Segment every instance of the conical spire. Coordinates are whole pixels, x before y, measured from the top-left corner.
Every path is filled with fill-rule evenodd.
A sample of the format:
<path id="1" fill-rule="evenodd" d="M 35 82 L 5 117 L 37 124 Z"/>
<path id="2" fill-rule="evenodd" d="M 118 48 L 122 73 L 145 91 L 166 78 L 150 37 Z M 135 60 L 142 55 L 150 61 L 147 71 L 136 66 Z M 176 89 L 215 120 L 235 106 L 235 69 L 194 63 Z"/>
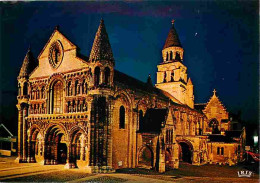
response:
<path id="1" fill-rule="evenodd" d="M 188 85 L 193 85 L 191 79 L 192 78 L 189 78 L 187 84 Z"/>
<path id="2" fill-rule="evenodd" d="M 99 27 L 96 33 L 94 41 L 90 55 L 90 56 L 89 60 L 93 62 L 94 61 L 103 60 L 114 61 L 113 55 L 110 43 L 109 42 L 108 34 L 107 34 L 105 26 L 104 21 L 105 20 L 101 19 Z"/>
<path id="3" fill-rule="evenodd" d="M 23 61 L 22 68 L 21 66 L 20 72 L 18 77 L 20 78 L 23 77 L 27 77 L 33 70 L 36 66 L 36 62 L 35 61 L 32 53 L 30 49 L 30 46 L 27 52 Z"/>
<path id="4" fill-rule="evenodd" d="M 174 26 L 174 20 L 172 20 L 172 26 L 168 34 L 168 36 L 164 45 L 163 49 L 174 46 L 178 47 L 182 47 L 180 41 L 176 30 Z"/>

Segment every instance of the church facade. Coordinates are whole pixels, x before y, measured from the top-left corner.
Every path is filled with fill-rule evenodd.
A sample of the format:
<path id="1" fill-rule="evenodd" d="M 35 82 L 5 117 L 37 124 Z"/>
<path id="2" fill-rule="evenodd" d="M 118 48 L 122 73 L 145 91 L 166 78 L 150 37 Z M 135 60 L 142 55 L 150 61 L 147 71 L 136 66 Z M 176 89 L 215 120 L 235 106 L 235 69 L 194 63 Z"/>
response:
<path id="1" fill-rule="evenodd" d="M 238 132 L 235 137 L 225 135 L 230 129 L 228 113 L 214 93 L 207 105 L 194 105 L 193 85 L 191 79 L 187 75 L 187 69 L 183 61 L 183 49 L 173 23 L 162 51 L 163 62 L 158 65 L 157 81 L 154 87 L 149 76 L 146 83 L 129 76 L 115 69 L 115 62 L 103 19 L 101 21 L 94 40 L 91 52 L 89 57 L 81 55 L 77 46 L 68 39 L 57 26 L 36 60 L 29 49 L 23 62 L 18 78 L 18 102 L 17 106 L 18 112 L 18 162 L 23 163 L 37 162 L 46 165 L 64 164 L 66 168 L 82 168 L 89 172 L 105 172 L 123 168 L 133 168 L 138 167 L 153 168 L 160 172 L 179 167 L 179 161 L 185 161 L 195 165 L 202 165 L 206 163 L 223 163 L 236 164 L 242 157 L 245 133 Z"/>

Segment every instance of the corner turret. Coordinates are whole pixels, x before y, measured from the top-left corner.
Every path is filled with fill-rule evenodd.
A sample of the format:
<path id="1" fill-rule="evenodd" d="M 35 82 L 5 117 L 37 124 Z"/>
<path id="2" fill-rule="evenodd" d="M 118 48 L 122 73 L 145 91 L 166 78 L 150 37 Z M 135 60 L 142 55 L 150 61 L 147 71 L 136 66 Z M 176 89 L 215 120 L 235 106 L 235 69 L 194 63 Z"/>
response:
<path id="1" fill-rule="evenodd" d="M 27 52 L 23 61 L 23 63 L 19 73 L 18 79 L 26 77 L 24 78 L 28 78 L 28 77 L 33 70 L 34 70 L 37 65 L 37 63 L 36 63 L 30 48 L 30 46 Z"/>
<path id="2" fill-rule="evenodd" d="M 93 89 L 104 88 L 110 88 L 113 84 L 114 70 L 114 66 L 115 64 L 111 46 L 110 44 L 108 35 L 105 26 L 104 21 L 102 18 L 95 36 L 89 59 L 91 67 L 92 72 L 94 77 L 93 83 L 91 83 Z"/>
<path id="3" fill-rule="evenodd" d="M 16 106 L 18 110 L 18 157 L 15 161 L 22 162 L 26 162 L 31 160 L 27 158 L 27 153 L 25 149 L 26 145 L 26 132 L 27 132 L 25 119 L 28 115 L 29 101 L 29 77 L 32 71 L 36 68 L 37 64 L 37 63 L 34 58 L 30 48 L 29 48 L 27 52 L 23 61 L 23 63 L 19 73 L 19 76 L 17 77 L 18 81 L 18 95 L 17 97 L 18 103 Z"/>

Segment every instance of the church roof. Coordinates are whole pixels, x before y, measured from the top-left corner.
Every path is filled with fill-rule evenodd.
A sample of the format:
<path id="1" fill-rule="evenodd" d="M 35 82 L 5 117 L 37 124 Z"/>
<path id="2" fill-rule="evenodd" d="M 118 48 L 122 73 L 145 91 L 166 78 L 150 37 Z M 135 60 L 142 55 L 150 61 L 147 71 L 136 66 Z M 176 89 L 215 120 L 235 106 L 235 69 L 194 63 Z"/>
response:
<path id="1" fill-rule="evenodd" d="M 172 26 L 168 34 L 168 36 L 164 45 L 163 49 L 174 46 L 178 47 L 182 47 L 180 41 L 176 30 L 174 26 L 174 22 L 173 24 L 174 21 L 172 21 Z"/>
<path id="2" fill-rule="evenodd" d="M 152 94 L 155 94 L 160 97 L 166 99 L 164 100 L 169 100 L 169 98 L 164 95 L 162 91 L 162 90 L 159 89 L 154 87 L 155 86 L 150 86 L 150 84 L 143 82 L 119 71 L 115 70 L 114 71 L 114 81 L 115 83 L 119 83 L 134 90 L 137 90 Z"/>
<path id="3" fill-rule="evenodd" d="M 194 108 L 197 110 L 202 111 L 204 110 L 207 104 L 205 103 L 202 103 L 198 104 L 194 104 Z"/>
<path id="4" fill-rule="evenodd" d="M 20 72 L 18 77 L 20 78 L 23 77 L 27 77 L 33 70 L 37 65 L 37 64 L 30 49 L 30 47 L 27 52 L 23 61 L 22 68 L 21 66 Z"/>
<path id="5" fill-rule="evenodd" d="M 101 19 L 100 24 L 96 33 L 95 37 L 91 51 L 89 60 L 92 61 L 105 60 L 110 61 L 114 61 L 113 55 L 107 32 L 105 26 L 104 21 L 105 20 Z"/>
<path id="6" fill-rule="evenodd" d="M 189 108 L 191 110 L 198 111 L 196 112 L 202 113 L 202 112 L 191 108 L 188 106 L 183 104 L 167 92 L 159 89 L 147 83 L 141 81 L 128 75 L 121 72 L 117 70 L 114 70 L 114 80 L 115 84 L 117 84 L 122 85 L 135 91 L 143 92 L 147 94 L 154 95 L 165 101 L 169 101 L 171 105 L 177 106 L 181 106 L 185 108 Z"/>

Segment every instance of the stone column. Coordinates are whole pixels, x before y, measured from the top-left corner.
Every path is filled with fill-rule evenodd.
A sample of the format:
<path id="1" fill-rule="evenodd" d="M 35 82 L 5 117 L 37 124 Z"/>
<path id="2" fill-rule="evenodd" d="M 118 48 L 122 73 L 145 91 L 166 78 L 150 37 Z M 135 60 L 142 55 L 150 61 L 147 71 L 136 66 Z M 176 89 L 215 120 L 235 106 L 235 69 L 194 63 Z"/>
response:
<path id="1" fill-rule="evenodd" d="M 27 115 L 27 108 L 26 106 L 23 110 L 23 118 L 22 116 L 23 122 L 23 161 L 26 162 L 27 160 L 26 154 L 28 153 L 26 153 L 27 145 L 27 126 L 25 118 Z"/>
<path id="2" fill-rule="evenodd" d="M 107 126 L 108 124 L 107 135 L 107 144 L 108 142 L 107 149 L 107 166 L 112 169 L 112 115 L 114 107 L 114 105 L 112 99 L 109 99 L 108 102 L 108 122 Z"/>
<path id="3" fill-rule="evenodd" d="M 84 161 L 85 159 L 85 145 L 84 141 L 86 140 L 82 140 L 80 144 L 80 160 Z"/>
<path id="4" fill-rule="evenodd" d="M 54 164 L 58 164 L 58 136 L 56 140 L 55 138 L 54 151 Z"/>
<path id="5" fill-rule="evenodd" d="M 27 162 L 30 163 L 31 163 L 31 140 L 30 142 L 28 138 L 28 149 Z M 29 136 L 29 138 L 30 138 L 30 137 Z"/>
<path id="6" fill-rule="evenodd" d="M 105 74 L 104 73 L 104 69 L 101 69 L 100 72 L 100 80 L 99 84 L 105 83 L 104 82 L 104 78 Z"/>
<path id="7" fill-rule="evenodd" d="M 76 111 L 74 112 L 78 112 L 78 100 L 75 101 L 75 105 Z"/>
<path id="8" fill-rule="evenodd" d="M 40 141 L 42 143 L 39 144 L 40 148 L 40 153 L 39 151 L 41 158 L 42 156 L 42 162 L 41 160 L 40 164 L 44 165 L 46 161 L 45 158 L 46 158 L 45 155 L 45 142 L 43 137 Z"/>
<path id="9" fill-rule="evenodd" d="M 69 169 L 71 168 L 71 159 L 70 161 L 71 157 L 71 143 L 69 143 L 71 142 L 67 143 L 67 160 L 66 164 L 64 168 Z"/>
<path id="10" fill-rule="evenodd" d="M 160 148 L 159 159 L 159 163 L 158 172 L 162 173 L 165 172 L 165 151 Z"/>
<path id="11" fill-rule="evenodd" d="M 137 149 L 137 135 L 136 133 L 138 129 L 138 124 L 139 118 L 138 120 L 139 113 L 138 115 L 138 111 L 137 109 L 135 113 L 133 110 L 133 132 L 132 136 L 133 134 L 132 149 L 133 149 L 132 154 L 132 168 L 135 168 L 137 163 L 136 161 L 137 159 L 137 151 L 136 153 Z"/>
<path id="12" fill-rule="evenodd" d="M 23 121 L 23 112 L 20 105 L 19 104 L 17 105 L 18 111 L 18 157 L 17 161 L 20 162 L 21 162 L 23 155 L 22 157 L 23 148 L 22 150 L 23 144 L 22 146 L 23 138 L 23 123 L 22 125 Z"/>

